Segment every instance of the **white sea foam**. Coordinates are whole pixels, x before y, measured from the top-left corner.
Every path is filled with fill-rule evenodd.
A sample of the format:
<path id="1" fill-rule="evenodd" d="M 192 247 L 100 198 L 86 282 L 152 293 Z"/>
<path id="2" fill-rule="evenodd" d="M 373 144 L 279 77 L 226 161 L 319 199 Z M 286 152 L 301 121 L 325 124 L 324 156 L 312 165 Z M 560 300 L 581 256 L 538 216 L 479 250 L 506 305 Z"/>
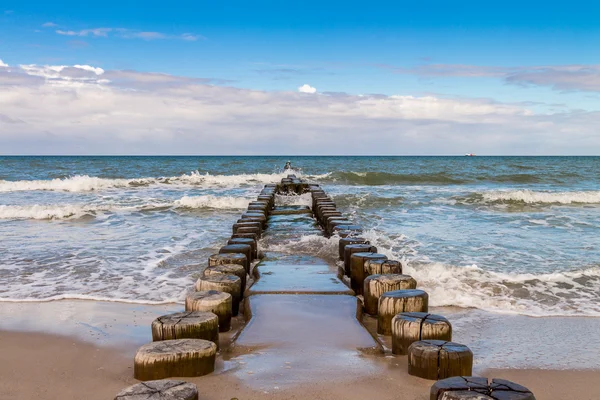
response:
<path id="1" fill-rule="evenodd" d="M 388 258 L 402 261 L 405 273 L 414 277 L 422 289 L 428 292 L 431 306 L 455 306 L 480 309 L 488 311 L 536 316 L 571 316 L 575 315 L 600 316 L 600 294 L 597 289 L 600 284 L 600 266 L 592 266 L 569 271 L 542 274 L 502 273 L 486 270 L 474 265 L 455 266 L 437 262 L 422 262 L 413 261 L 417 255 L 418 244 L 405 242 L 405 237 L 392 238 L 374 230 L 364 231 L 364 237 Z"/>
<path id="2" fill-rule="evenodd" d="M 297 205 L 312 206 L 312 197 L 310 193 L 305 193 L 305 194 L 293 196 L 281 195 L 275 195 L 275 205 Z"/>
<path id="3" fill-rule="evenodd" d="M 240 210 L 246 208 L 248 204 L 252 199 L 250 198 L 227 196 L 200 195 L 202 196 L 185 196 L 172 202 L 149 201 L 138 205 L 128 206 L 113 204 L 85 205 L 87 204 L 61 204 L 39 205 L 39 204 L 23 206 L 11 205 L 0 205 L 0 219 L 24 219 L 47 220 L 74 219 L 81 218 L 85 216 L 96 216 L 103 213 L 110 212 L 150 212 L 154 210 L 177 209 L 225 209 Z"/>
<path id="4" fill-rule="evenodd" d="M 101 296 L 95 296 L 79 294 L 67 294 L 56 295 L 43 298 L 0 298 L 0 302 L 15 303 L 34 303 L 55 301 L 62 300 L 86 300 L 123 303 L 132 304 L 158 305 L 178 303 L 183 305 L 184 301 L 180 298 L 176 297 L 156 301 L 152 300 L 144 300 L 125 298 L 117 298 Z"/>
<path id="5" fill-rule="evenodd" d="M 109 209 L 109 207 L 93 207 L 82 205 L 43 205 L 21 206 L 16 206 L 0 205 L 0 219 L 34 219 L 38 220 L 53 219 L 71 219 L 80 218 L 86 215 L 94 214 L 99 211 L 105 211 Z"/>
<path id="6" fill-rule="evenodd" d="M 511 190 L 509 191 L 494 191 L 481 193 L 481 201 L 487 203 L 517 202 L 529 204 L 600 204 L 600 191 L 585 191 L 563 192 L 548 192 L 525 190 Z"/>
<path id="7" fill-rule="evenodd" d="M 0 180 L 0 192 L 27 191 L 55 191 L 78 192 L 93 191 L 120 188 L 130 188 L 161 185 L 214 187 L 234 187 L 247 186 L 279 182 L 282 178 L 286 177 L 288 173 L 259 174 L 218 175 L 204 174 L 194 171 L 188 174 L 170 177 L 148 177 L 125 179 L 114 179 L 102 178 L 85 175 L 78 175 L 62 179 L 42 180 L 30 180 L 12 181 Z"/>
<path id="8" fill-rule="evenodd" d="M 202 208 L 225 209 L 243 209 L 247 207 L 252 198 L 225 196 L 202 195 L 200 196 L 185 196 L 180 199 L 175 201 L 174 206 L 182 208 Z"/>
<path id="9" fill-rule="evenodd" d="M 387 258 L 402 261 L 404 273 L 411 275 L 417 280 L 419 287 L 428 292 L 430 306 L 453 306 L 482 309 L 487 311 L 534 316 L 600 316 L 600 294 L 597 289 L 600 284 L 600 266 L 593 266 L 572 271 L 540 274 L 516 273 L 502 273 L 485 270 L 475 265 L 454 266 L 437 262 L 422 262 L 413 261 L 416 257 L 418 244 L 409 243 L 404 236 L 391 237 L 374 230 L 366 230 L 362 236 L 369 240 Z M 309 235 L 289 242 L 269 245 L 266 250 L 288 253 L 302 253 L 324 258 L 331 262 L 337 262 L 338 246 L 339 237 L 326 238 L 319 235 Z"/>

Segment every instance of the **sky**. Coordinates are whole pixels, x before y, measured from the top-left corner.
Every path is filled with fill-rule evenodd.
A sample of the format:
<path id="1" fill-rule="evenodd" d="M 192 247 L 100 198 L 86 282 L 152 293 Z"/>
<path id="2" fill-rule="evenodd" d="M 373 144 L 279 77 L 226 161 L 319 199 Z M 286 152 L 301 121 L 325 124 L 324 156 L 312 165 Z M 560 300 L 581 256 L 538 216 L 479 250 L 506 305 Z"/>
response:
<path id="1" fill-rule="evenodd" d="M 106 1 L 99 3 L 66 1 L 56 2 L 0 0 L 0 154 L 248 154 L 461 155 L 466 153 L 521 155 L 600 155 L 600 1 L 439 1 L 268 1 L 174 2 Z"/>

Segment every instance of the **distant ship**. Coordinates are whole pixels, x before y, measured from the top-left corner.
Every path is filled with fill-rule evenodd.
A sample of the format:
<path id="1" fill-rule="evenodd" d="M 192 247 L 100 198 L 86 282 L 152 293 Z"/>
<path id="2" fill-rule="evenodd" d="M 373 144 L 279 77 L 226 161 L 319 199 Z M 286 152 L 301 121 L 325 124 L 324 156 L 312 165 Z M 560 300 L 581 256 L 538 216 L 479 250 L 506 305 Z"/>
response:
<path id="1" fill-rule="evenodd" d="M 473 153 L 466 153 L 465 156 L 472 157 L 477 155 Z"/>

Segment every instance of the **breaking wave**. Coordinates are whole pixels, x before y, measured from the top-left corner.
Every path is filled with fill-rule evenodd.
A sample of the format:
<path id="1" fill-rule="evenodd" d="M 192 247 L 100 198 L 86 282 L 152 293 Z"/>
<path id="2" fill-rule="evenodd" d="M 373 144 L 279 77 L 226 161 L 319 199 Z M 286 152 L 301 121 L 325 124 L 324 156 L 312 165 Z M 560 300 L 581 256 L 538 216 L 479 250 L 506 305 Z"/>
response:
<path id="1" fill-rule="evenodd" d="M 194 209 L 201 208 L 224 209 L 245 209 L 248 205 L 248 203 L 253 200 L 250 198 L 227 196 L 222 197 L 209 195 L 203 195 L 201 196 L 185 196 L 174 202 L 174 206 L 181 208 L 190 208 Z"/>
<path id="2" fill-rule="evenodd" d="M 286 177 L 288 173 L 259 174 L 219 175 L 203 174 L 196 171 L 190 173 L 172 177 L 149 177 L 126 179 L 115 179 L 103 178 L 85 175 L 78 175 L 62 179 L 42 180 L 30 180 L 12 181 L 0 180 L 0 192 L 29 191 L 51 191 L 82 192 L 121 188 L 136 188 L 148 186 L 167 185 L 201 187 L 205 188 L 216 187 L 235 187 L 252 186 L 270 183 L 278 183 L 282 178 Z M 311 177 L 318 178 L 324 175 Z"/>
<path id="3" fill-rule="evenodd" d="M 384 172 L 351 172 L 335 172 L 326 174 L 318 178 L 320 181 L 363 185 L 382 185 L 405 184 L 457 184 L 466 183 L 467 181 L 449 175 L 445 173 L 417 174 L 399 174 Z"/>
<path id="4" fill-rule="evenodd" d="M 592 265 L 569 271 L 539 274 L 523 273 L 503 273 L 486 270 L 474 265 L 457 266 L 436 262 L 420 262 L 416 249 L 419 245 L 412 242 L 402 235 L 393 237 L 374 230 L 364 231 L 364 237 L 377 247 L 379 253 L 385 254 L 389 259 L 402 261 L 404 273 L 411 275 L 418 281 L 418 287 L 429 293 L 429 306 L 452 306 L 481 309 L 486 311 L 533 316 L 600 316 L 600 265 Z M 267 250 L 288 253 L 301 253 L 321 257 L 331 262 L 338 262 L 338 237 L 325 238 L 319 235 L 309 235 L 288 242 L 268 245 Z"/>
<path id="5" fill-rule="evenodd" d="M 202 195 L 203 196 L 186 196 L 172 202 L 150 202 L 132 206 L 124 206 L 112 204 L 108 205 L 94 205 L 78 204 L 56 205 L 30 205 L 26 206 L 4 205 L 0 205 L 0 219 L 23 219 L 46 220 L 76 219 L 86 217 L 94 217 L 100 214 L 111 212 L 145 212 L 158 211 L 172 209 L 222 209 L 240 210 L 247 207 L 248 203 L 251 199 L 242 197 Z"/>
<path id="6" fill-rule="evenodd" d="M 557 192 L 548 192 L 525 190 L 513 190 L 511 191 L 493 191 L 481 193 L 474 193 L 464 197 L 457 197 L 453 199 L 460 203 L 479 203 L 502 204 L 600 204 L 600 191 Z"/>

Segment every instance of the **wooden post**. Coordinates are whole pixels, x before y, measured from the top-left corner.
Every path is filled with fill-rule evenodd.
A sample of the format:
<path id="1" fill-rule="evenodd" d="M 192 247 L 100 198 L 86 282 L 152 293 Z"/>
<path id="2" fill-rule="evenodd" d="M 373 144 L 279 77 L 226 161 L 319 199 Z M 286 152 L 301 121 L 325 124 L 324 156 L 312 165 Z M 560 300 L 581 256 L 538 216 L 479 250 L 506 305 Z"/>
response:
<path id="1" fill-rule="evenodd" d="M 216 290 L 231 294 L 232 298 L 232 315 L 237 317 L 239 309 L 239 304 L 242 298 L 241 285 L 241 279 L 234 275 L 209 275 L 198 279 L 196 283 L 196 291 L 203 291 Z"/>
<path id="2" fill-rule="evenodd" d="M 461 344 L 439 340 L 423 340 L 412 343 L 408 349 L 408 374 L 426 379 L 438 380 L 456 376 L 472 376 L 473 352 L 466 346 Z"/>
<path id="3" fill-rule="evenodd" d="M 351 271 L 351 265 L 350 263 L 352 254 L 360 252 L 366 252 L 377 253 L 377 248 L 368 244 L 350 244 L 345 246 L 344 251 L 344 264 L 345 274 L 350 277 Z"/>
<path id="4" fill-rule="evenodd" d="M 366 277 L 365 272 L 364 264 L 367 259 L 387 259 L 387 256 L 378 253 L 366 252 L 360 252 L 351 254 L 350 264 L 350 268 L 351 288 L 358 294 L 363 294 L 363 284 Z"/>
<path id="5" fill-rule="evenodd" d="M 408 347 L 414 342 L 422 340 L 437 340 L 452 341 L 452 327 L 449 321 L 442 316 L 420 312 L 408 312 L 398 314 L 393 317 L 391 325 L 392 335 L 392 350 L 393 354 L 406 355 L 408 351 Z"/>
<path id="6" fill-rule="evenodd" d="M 159 380 L 149 381 L 133 385 L 119 392 L 113 400 L 154 400 L 161 399 L 184 400 L 198 400 L 198 392 L 195 384 L 177 380 Z"/>
<path id="7" fill-rule="evenodd" d="M 535 397 L 531 391 L 525 387 L 510 381 L 502 379 L 491 379 L 490 383 L 486 377 L 458 376 L 440 380 L 433 384 L 430 391 L 430 400 L 531 400 L 535 400 Z"/>
<path id="8" fill-rule="evenodd" d="M 247 212 L 243 214 L 242 214 L 241 218 L 242 220 L 246 219 L 253 220 L 257 220 L 261 222 L 263 230 L 264 229 L 266 228 L 266 224 L 267 218 L 265 214 L 260 212 L 255 211 L 253 212 Z"/>
<path id="9" fill-rule="evenodd" d="M 255 234 L 258 236 L 262 235 L 262 228 L 254 226 L 240 226 L 239 228 L 238 226 L 234 234 L 240 233 L 243 234 Z"/>
<path id="10" fill-rule="evenodd" d="M 215 359 L 217 347 L 213 342 L 200 339 L 179 339 L 154 342 L 142 346 L 137 352 L 134 359 L 134 378 L 143 381 L 161 379 L 172 377 L 189 377 L 206 375 L 214 371 Z"/>
<path id="11" fill-rule="evenodd" d="M 359 225 L 352 224 L 348 225 L 335 225 L 331 231 L 331 235 L 338 235 L 341 237 L 354 236 L 358 236 L 363 233 L 362 232 L 362 227 Z"/>
<path id="12" fill-rule="evenodd" d="M 238 264 L 244 266 L 247 272 L 249 272 L 250 266 L 246 254 L 240 253 L 227 253 L 223 254 L 214 254 L 209 257 L 208 262 L 208 266 L 214 266 L 226 264 Z"/>
<path id="13" fill-rule="evenodd" d="M 233 238 L 228 240 L 228 245 L 235 244 L 249 245 L 251 248 L 251 260 L 257 259 L 258 250 L 257 247 L 257 241 L 249 238 Z"/>
<path id="14" fill-rule="evenodd" d="M 422 290 L 414 289 L 408 290 L 399 290 L 383 293 L 380 298 L 378 306 L 378 316 L 377 333 L 385 335 L 391 335 L 391 319 L 397 314 L 404 312 L 428 312 L 428 294 Z"/>
<path id="15" fill-rule="evenodd" d="M 385 275 L 371 275 L 366 277 L 364 281 L 364 286 L 363 290 L 365 310 L 369 315 L 377 315 L 379 299 L 383 293 L 397 290 L 414 289 L 416 288 L 417 282 L 411 276 L 398 274 L 387 274 Z M 363 254 L 361 253 L 354 253 L 353 258 L 357 254 Z"/>
<path id="16" fill-rule="evenodd" d="M 396 274 L 402 274 L 402 265 L 400 261 L 390 260 L 375 259 L 373 260 L 366 260 L 364 265 L 365 269 L 366 276 L 373 275 Z"/>
<path id="17" fill-rule="evenodd" d="M 232 225 L 232 233 L 237 233 L 240 228 L 246 228 L 251 227 L 258 228 L 258 230 L 257 234 L 260 236 L 262 233 L 262 223 L 259 221 L 245 221 L 243 222 L 237 222 Z"/>
<path id="18" fill-rule="evenodd" d="M 247 259 L 247 265 L 248 267 L 247 272 L 249 272 L 249 268 L 253 259 L 252 246 L 248 244 L 229 244 L 224 246 L 219 250 L 219 254 L 244 254 Z"/>
<path id="19" fill-rule="evenodd" d="M 161 316 L 154 320 L 151 325 L 153 341 L 180 339 L 188 338 L 195 339 L 202 339 L 214 342 L 218 348 L 219 342 L 219 327 L 217 315 L 211 312 L 197 311 L 188 311 Z"/>
<path id="20" fill-rule="evenodd" d="M 257 242 L 258 242 L 258 235 L 255 233 L 241 233 L 237 232 L 239 233 L 234 233 L 231 237 L 233 238 L 231 239 L 238 238 L 247 238 L 252 239 Z"/>
<path id="21" fill-rule="evenodd" d="M 204 311 L 214 313 L 218 318 L 220 332 L 225 332 L 230 331 L 232 314 L 232 298 L 231 294 L 215 290 L 211 290 L 207 291 L 202 291 L 191 293 L 186 297 L 185 306 L 185 311 Z"/>
<path id="22" fill-rule="evenodd" d="M 327 220 L 327 224 L 325 229 L 328 234 L 331 234 L 332 231 L 334 226 L 339 225 L 350 225 L 353 223 L 345 217 L 332 217 Z"/>
<path id="23" fill-rule="evenodd" d="M 241 279 L 241 292 L 244 293 L 246 287 L 247 273 L 245 269 L 242 265 L 236 264 L 225 264 L 217 266 L 209 267 L 205 269 L 203 274 L 204 276 L 219 275 L 234 275 Z"/>
<path id="24" fill-rule="evenodd" d="M 369 244 L 369 241 L 361 237 L 346 237 L 348 238 L 343 238 L 339 240 L 339 256 L 340 260 L 344 261 L 344 252 L 345 246 L 352 244 Z"/>

